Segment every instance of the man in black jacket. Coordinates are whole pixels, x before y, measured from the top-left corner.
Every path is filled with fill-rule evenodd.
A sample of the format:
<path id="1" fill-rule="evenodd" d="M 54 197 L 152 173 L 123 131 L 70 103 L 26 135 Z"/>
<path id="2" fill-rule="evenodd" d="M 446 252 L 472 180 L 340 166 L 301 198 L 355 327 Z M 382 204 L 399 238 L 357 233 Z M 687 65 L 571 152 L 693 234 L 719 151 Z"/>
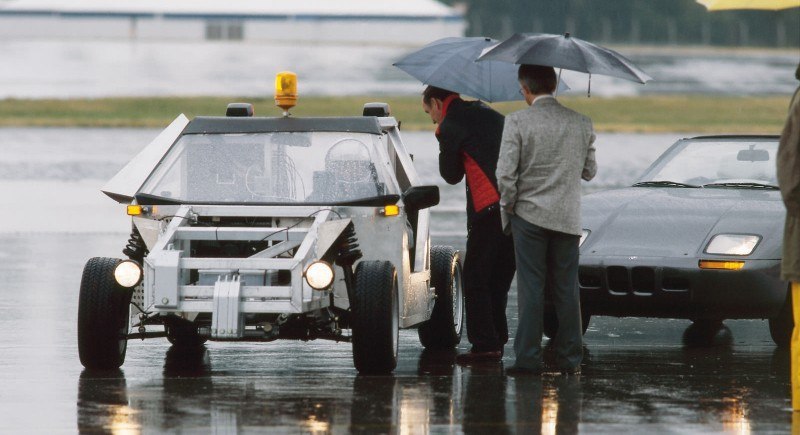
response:
<path id="1" fill-rule="evenodd" d="M 503 347 L 508 340 L 508 331 L 506 315 L 507 296 L 515 271 L 514 249 L 512 238 L 503 234 L 499 208 L 499 197 L 495 175 L 504 124 L 504 116 L 478 101 L 465 102 L 455 93 L 429 85 L 423 93 L 423 108 L 437 126 L 436 135 L 440 145 L 439 170 L 444 180 L 450 184 L 456 184 L 466 177 L 467 217 L 468 234 L 467 251 L 464 263 L 464 287 L 467 322 L 467 334 L 472 347 L 470 352 L 457 357 L 458 362 L 464 364 L 481 361 L 499 361 L 503 354 Z"/>

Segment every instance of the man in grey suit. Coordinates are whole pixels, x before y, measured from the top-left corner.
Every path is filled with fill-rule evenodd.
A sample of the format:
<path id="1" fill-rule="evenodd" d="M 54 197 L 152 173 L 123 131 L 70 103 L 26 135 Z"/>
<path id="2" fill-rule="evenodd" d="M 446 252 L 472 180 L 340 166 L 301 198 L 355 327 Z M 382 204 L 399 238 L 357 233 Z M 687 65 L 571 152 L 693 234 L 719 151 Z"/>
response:
<path id="1" fill-rule="evenodd" d="M 552 94 L 556 88 L 556 76 L 552 67 L 521 65 L 518 77 L 528 108 L 511 114 L 506 117 L 496 173 L 500 195 L 500 204 L 505 215 L 504 227 L 509 220 L 515 246 L 517 269 L 519 322 L 514 342 L 517 363 L 506 372 L 511 375 L 540 373 L 543 369 L 541 347 L 545 282 L 551 291 L 559 326 L 555 341 L 558 367 L 562 374 L 579 374 L 583 354 L 579 291 L 577 282 L 579 242 L 582 231 L 580 219 L 581 179 L 588 181 L 594 177 L 596 170 L 593 127 L 590 119 L 559 104 Z"/>

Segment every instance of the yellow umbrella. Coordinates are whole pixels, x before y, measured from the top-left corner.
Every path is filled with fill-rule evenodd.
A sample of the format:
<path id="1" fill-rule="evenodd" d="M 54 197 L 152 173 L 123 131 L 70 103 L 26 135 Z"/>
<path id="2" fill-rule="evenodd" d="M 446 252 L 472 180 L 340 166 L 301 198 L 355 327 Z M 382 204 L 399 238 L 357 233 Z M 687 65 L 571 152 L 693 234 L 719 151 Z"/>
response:
<path id="1" fill-rule="evenodd" d="M 710 11 L 738 9 L 777 10 L 800 7 L 800 0 L 696 0 Z"/>

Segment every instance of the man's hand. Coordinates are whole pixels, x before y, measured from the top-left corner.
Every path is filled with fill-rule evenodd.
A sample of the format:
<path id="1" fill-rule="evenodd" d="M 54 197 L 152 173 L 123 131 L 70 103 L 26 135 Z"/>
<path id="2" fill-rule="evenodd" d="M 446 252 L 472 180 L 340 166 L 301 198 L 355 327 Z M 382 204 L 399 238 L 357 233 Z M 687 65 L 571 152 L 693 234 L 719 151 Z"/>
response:
<path id="1" fill-rule="evenodd" d="M 510 215 L 514 215 L 514 208 L 513 204 L 509 204 L 503 205 L 501 203 L 501 206 L 504 211 L 505 212 Z"/>

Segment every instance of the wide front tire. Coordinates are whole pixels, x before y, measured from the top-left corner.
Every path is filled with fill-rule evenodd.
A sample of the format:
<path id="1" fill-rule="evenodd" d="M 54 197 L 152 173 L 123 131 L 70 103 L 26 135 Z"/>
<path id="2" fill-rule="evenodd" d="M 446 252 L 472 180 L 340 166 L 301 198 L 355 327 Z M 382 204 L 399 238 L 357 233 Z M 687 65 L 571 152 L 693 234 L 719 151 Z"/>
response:
<path id="1" fill-rule="evenodd" d="M 79 357 L 82 365 L 88 369 L 106 370 L 119 368 L 123 364 L 126 354 L 129 319 L 128 318 L 132 291 L 120 286 L 114 279 L 114 269 L 122 261 L 118 259 L 96 257 L 90 259 L 85 266 L 80 287 L 78 317 L 78 343 Z"/>
<path id="2" fill-rule="evenodd" d="M 352 318 L 351 319 L 354 365 L 359 372 L 367 374 L 380 373 L 389 373 L 396 367 L 398 350 L 399 326 L 397 275 L 393 263 L 386 261 L 363 261 L 357 265 L 354 299 L 350 301 Z"/>
<path id="3" fill-rule="evenodd" d="M 770 334 L 775 344 L 779 347 L 789 347 L 794 327 L 793 313 L 792 312 L 793 305 L 791 288 L 787 289 L 787 294 L 784 305 L 777 317 L 768 320 Z"/>
<path id="4" fill-rule="evenodd" d="M 449 246 L 434 246 L 431 250 L 431 286 L 435 288 L 436 298 L 431 318 L 418 327 L 419 339 L 426 349 L 446 349 L 455 347 L 461 341 L 464 311 L 464 300 L 460 256 L 460 252 Z"/>

